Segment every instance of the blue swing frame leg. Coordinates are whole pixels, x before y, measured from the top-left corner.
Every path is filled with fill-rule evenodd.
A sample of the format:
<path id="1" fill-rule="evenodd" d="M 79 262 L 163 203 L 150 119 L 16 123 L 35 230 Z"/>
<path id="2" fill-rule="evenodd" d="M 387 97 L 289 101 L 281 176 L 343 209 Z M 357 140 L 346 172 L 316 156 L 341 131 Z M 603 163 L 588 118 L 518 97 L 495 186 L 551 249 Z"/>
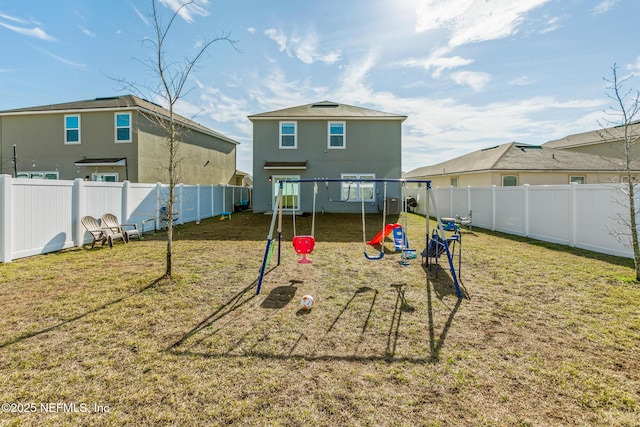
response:
<path id="1" fill-rule="evenodd" d="M 260 271 L 258 282 L 257 284 L 256 295 L 260 294 L 262 284 L 264 276 L 266 273 L 266 268 L 270 250 L 276 239 L 268 239 L 265 249 L 262 265 Z M 281 239 L 281 235 L 279 232 L 278 239 L 278 246 L 277 265 L 280 265 L 281 259 L 281 244 L 280 246 Z"/>

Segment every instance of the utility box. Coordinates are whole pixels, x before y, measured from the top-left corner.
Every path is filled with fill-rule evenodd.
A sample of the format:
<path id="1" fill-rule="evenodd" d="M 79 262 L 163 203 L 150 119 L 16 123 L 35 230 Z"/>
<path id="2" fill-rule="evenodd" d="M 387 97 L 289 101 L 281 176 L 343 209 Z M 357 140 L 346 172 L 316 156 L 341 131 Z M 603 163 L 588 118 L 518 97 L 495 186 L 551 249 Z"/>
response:
<path id="1" fill-rule="evenodd" d="M 401 212 L 401 202 L 399 198 L 387 198 L 387 201 L 386 206 L 387 212 L 386 213 L 390 215 L 399 215 Z"/>

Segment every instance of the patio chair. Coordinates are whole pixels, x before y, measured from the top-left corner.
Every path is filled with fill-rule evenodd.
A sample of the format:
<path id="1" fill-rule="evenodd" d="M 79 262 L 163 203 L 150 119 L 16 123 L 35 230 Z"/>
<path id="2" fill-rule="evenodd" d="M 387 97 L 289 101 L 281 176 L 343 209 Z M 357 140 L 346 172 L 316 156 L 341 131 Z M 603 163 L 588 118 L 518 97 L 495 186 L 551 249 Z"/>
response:
<path id="1" fill-rule="evenodd" d="M 141 237 L 137 224 L 119 224 L 117 217 L 114 214 L 107 213 L 102 216 L 102 225 L 109 228 L 115 232 L 119 232 L 123 235 L 126 242 L 129 242 L 132 237 L 137 237 L 140 241 Z"/>
<path id="2" fill-rule="evenodd" d="M 167 228 L 168 224 L 168 219 L 167 208 L 168 207 L 164 206 L 160 208 L 159 216 L 160 228 L 162 229 Z M 172 225 L 175 226 L 179 218 L 179 213 L 174 211 L 172 217 Z"/>
<path id="3" fill-rule="evenodd" d="M 81 219 L 81 223 L 88 233 L 89 232 L 92 237 L 92 243 L 91 248 L 94 247 L 96 242 L 100 241 L 103 246 L 108 241 L 110 247 L 113 248 L 113 241 L 118 239 L 122 239 L 126 243 L 122 234 L 108 227 L 102 227 L 98 222 L 98 220 L 91 216 L 85 216 Z"/>
<path id="4" fill-rule="evenodd" d="M 468 214 L 468 216 L 462 217 L 458 216 L 456 219 L 460 226 L 466 228 L 470 231 L 472 231 L 472 210 L 470 210 Z"/>

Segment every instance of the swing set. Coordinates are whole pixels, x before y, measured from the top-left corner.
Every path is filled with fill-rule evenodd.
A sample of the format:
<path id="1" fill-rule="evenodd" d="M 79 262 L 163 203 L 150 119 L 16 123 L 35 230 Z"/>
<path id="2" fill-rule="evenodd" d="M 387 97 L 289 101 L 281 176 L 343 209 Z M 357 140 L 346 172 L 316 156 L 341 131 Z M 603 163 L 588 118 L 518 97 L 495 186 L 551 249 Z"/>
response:
<path id="1" fill-rule="evenodd" d="M 296 219 L 295 204 L 290 208 L 293 219 L 293 234 L 292 244 L 296 254 L 303 256 L 297 262 L 301 264 L 309 264 L 313 262 L 306 256 L 312 253 L 315 247 L 315 224 L 316 202 L 319 182 L 324 182 L 327 188 L 330 182 L 348 183 L 350 196 L 351 185 L 362 182 L 375 183 L 383 183 L 382 230 L 372 239 L 368 241 L 366 236 L 365 201 L 361 196 L 361 204 L 364 256 L 368 260 L 374 261 L 383 259 L 385 252 L 385 238 L 392 233 L 396 251 L 401 251 L 400 265 L 409 266 L 409 260 L 417 258 L 416 250 L 409 247 L 407 236 L 407 213 L 405 190 L 407 183 L 419 183 L 425 186 L 426 199 L 425 212 L 426 223 L 425 242 L 425 248 L 422 252 L 422 262 L 428 266 L 431 258 L 435 259 L 436 268 L 441 268 L 438 263 L 438 257 L 446 254 L 451 274 L 458 298 L 462 300 L 462 294 L 458 280 L 460 270 L 460 257 L 457 270 L 453 259 L 455 255 L 449 247 L 452 240 L 458 243 L 458 257 L 461 256 L 461 240 L 459 236 L 447 237 L 440 218 L 429 180 L 379 179 L 340 179 L 318 178 L 316 179 L 296 179 L 280 181 L 274 208 L 256 291 L 256 295 L 260 293 L 262 283 L 277 243 L 277 268 L 281 263 L 282 223 L 283 219 L 283 189 L 285 183 L 301 183 L 310 182 L 314 183 L 313 192 L 312 219 L 311 231 L 310 235 L 297 235 L 296 230 Z M 401 224 L 386 224 L 387 208 L 387 183 L 400 183 L 402 187 L 402 201 Z M 437 224 L 431 235 L 429 228 L 429 215 L 430 203 L 434 207 Z M 368 246 L 380 246 L 378 254 L 371 254 L 367 252 Z M 274 235 L 276 220 L 278 220 L 277 235 Z"/>

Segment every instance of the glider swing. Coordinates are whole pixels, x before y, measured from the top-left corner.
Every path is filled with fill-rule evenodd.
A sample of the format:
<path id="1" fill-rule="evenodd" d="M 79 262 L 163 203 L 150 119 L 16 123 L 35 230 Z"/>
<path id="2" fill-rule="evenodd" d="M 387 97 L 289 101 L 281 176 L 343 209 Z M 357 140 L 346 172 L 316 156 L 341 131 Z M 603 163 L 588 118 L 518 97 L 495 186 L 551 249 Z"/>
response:
<path id="1" fill-rule="evenodd" d="M 365 203 L 363 199 L 365 198 L 361 197 L 362 200 L 361 205 L 362 216 L 362 220 L 364 255 L 368 260 L 381 260 L 384 256 L 384 236 L 383 234 L 380 243 L 380 251 L 378 255 L 371 255 L 367 253 L 367 247 L 368 243 L 366 237 Z M 382 230 L 385 230 L 386 222 L 386 197 L 387 183 L 385 180 L 384 184 L 383 197 L 383 207 L 382 226 Z"/>

